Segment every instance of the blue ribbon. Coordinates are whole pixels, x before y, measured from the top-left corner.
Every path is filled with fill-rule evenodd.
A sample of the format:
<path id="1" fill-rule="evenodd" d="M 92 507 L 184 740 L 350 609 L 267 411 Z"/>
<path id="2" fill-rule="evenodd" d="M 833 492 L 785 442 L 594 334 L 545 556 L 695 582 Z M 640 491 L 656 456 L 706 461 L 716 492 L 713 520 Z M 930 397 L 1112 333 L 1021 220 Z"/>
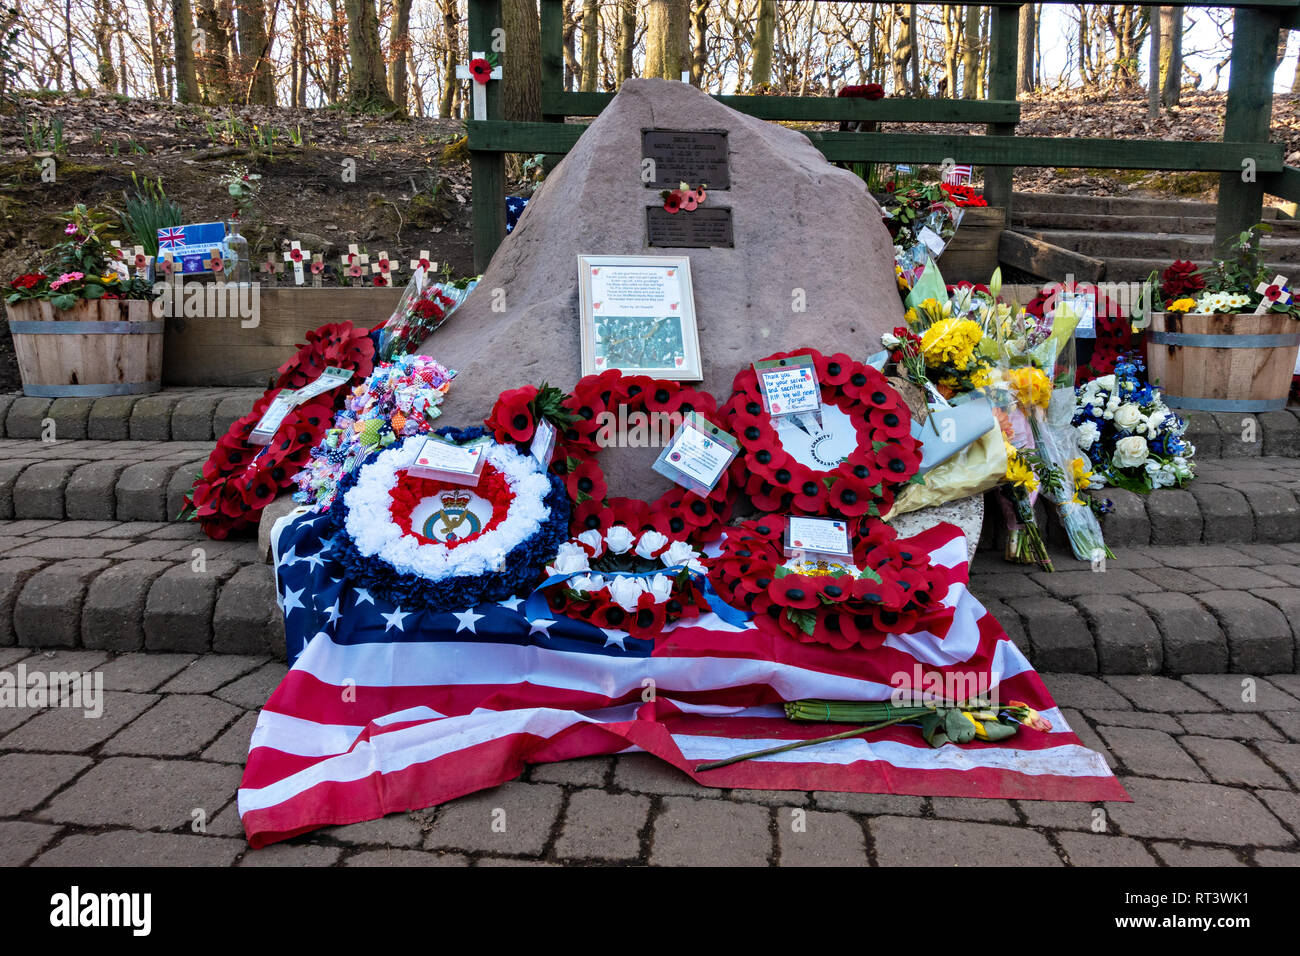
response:
<path id="1" fill-rule="evenodd" d="M 696 571 L 691 571 L 681 564 L 659 570 L 643 572 L 594 572 L 588 569 L 562 574 L 552 575 L 539 584 L 527 598 L 524 608 L 525 615 L 530 624 L 545 617 L 551 610 L 544 594 L 547 589 L 575 577 L 596 573 L 607 579 L 613 577 L 635 577 L 648 578 L 658 574 L 674 576 L 684 570 L 701 589 L 713 612 L 727 624 L 740 627 L 748 622 L 749 615 L 725 603 L 713 587 L 706 574 Z"/>

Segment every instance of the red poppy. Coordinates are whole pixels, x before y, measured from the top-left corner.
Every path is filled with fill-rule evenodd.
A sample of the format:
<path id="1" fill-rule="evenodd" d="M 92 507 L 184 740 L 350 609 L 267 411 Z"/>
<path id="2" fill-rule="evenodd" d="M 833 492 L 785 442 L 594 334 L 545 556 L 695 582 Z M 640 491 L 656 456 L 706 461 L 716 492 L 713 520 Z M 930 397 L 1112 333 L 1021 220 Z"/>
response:
<path id="1" fill-rule="evenodd" d="M 875 499 L 869 485 L 855 478 L 840 477 L 830 489 L 830 507 L 835 511 L 846 516 L 856 517 L 867 513 Z"/>
<path id="2" fill-rule="evenodd" d="M 679 191 L 675 190 L 670 192 L 665 196 L 663 206 L 664 210 L 671 214 L 675 214 L 681 209 L 682 203 L 681 197 Z"/>
<path id="3" fill-rule="evenodd" d="M 638 600 L 636 609 L 628 623 L 628 629 L 634 636 L 643 637 L 651 637 L 661 632 L 665 624 L 667 611 L 664 603 L 657 603 L 653 595 L 647 592 L 642 594 Z"/>
<path id="4" fill-rule="evenodd" d="M 290 255 L 291 260 L 295 262 L 301 262 L 303 258 L 303 254 L 300 248 L 291 248 Z"/>
<path id="5" fill-rule="evenodd" d="M 809 576 L 793 574 L 774 579 L 767 588 L 767 594 L 775 602 L 785 607 L 791 607 L 799 609 L 813 609 L 819 605 L 819 592 L 817 579 Z"/>
<path id="6" fill-rule="evenodd" d="M 469 69 L 473 80 L 481 85 L 485 85 L 491 78 L 492 66 L 488 60 L 480 57 L 470 60 Z"/>
<path id="7" fill-rule="evenodd" d="M 590 499 L 603 500 L 606 496 L 607 490 L 603 474 L 598 464 L 593 459 L 587 459 L 580 462 L 576 468 L 565 476 L 566 489 L 572 502 L 579 504 Z"/>
<path id="8" fill-rule="evenodd" d="M 484 424 L 492 431 L 499 442 L 526 442 L 531 440 L 536 430 L 536 423 L 531 403 L 536 399 L 539 390 L 533 386 L 525 386 L 503 392 L 502 391 Z"/>
<path id="9" fill-rule="evenodd" d="M 600 499 L 590 499 L 574 507 L 571 516 L 571 533 L 576 535 L 588 530 L 597 529 L 605 529 L 613 525 L 613 514 Z"/>

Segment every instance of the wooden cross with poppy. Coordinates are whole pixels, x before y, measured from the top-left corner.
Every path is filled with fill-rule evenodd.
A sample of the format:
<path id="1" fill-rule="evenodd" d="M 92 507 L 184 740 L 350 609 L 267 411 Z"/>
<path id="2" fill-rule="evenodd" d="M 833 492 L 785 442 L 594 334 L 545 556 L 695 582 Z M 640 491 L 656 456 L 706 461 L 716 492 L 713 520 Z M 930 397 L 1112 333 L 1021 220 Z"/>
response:
<path id="1" fill-rule="evenodd" d="M 386 251 L 381 251 L 378 255 L 378 260 L 371 266 L 373 274 L 383 277 L 383 285 L 391 285 L 392 279 L 392 272 L 398 270 L 400 265 L 390 259 Z"/>
<path id="2" fill-rule="evenodd" d="M 274 287 L 279 274 L 284 272 L 285 267 L 284 264 L 276 259 L 273 253 L 268 253 L 266 260 L 261 265 L 260 270 L 263 275 L 267 276 L 270 286 Z"/>
<path id="3" fill-rule="evenodd" d="M 210 249 L 209 258 L 203 260 L 202 263 L 204 270 L 212 272 L 216 278 L 220 279 L 224 271 L 224 263 L 219 249 L 214 247 Z"/>
<path id="4" fill-rule="evenodd" d="M 347 258 L 346 274 L 350 280 L 358 279 L 363 277 L 367 269 L 369 262 L 369 256 L 365 253 L 354 253 L 350 252 Z"/>
<path id="5" fill-rule="evenodd" d="M 1291 293 L 1287 288 L 1289 278 L 1277 274 L 1271 283 L 1261 282 L 1255 291 L 1259 292 L 1262 297 L 1255 310 L 1255 314 L 1261 315 L 1268 311 L 1275 305 L 1286 305 L 1291 299 Z"/>
<path id="6" fill-rule="evenodd" d="M 324 270 L 324 262 L 322 253 L 313 253 L 311 257 L 311 265 L 310 269 L 312 274 L 313 287 L 320 288 L 322 285 L 322 274 Z"/>
<path id="7" fill-rule="evenodd" d="M 305 258 L 310 258 L 311 254 L 309 250 L 303 250 L 299 241 L 295 240 L 290 243 L 290 248 L 283 253 L 283 258 L 286 263 L 292 263 L 294 271 L 295 285 L 303 286 L 305 276 L 303 262 Z"/>
<path id="8" fill-rule="evenodd" d="M 126 254 L 124 249 L 122 248 L 120 240 L 112 240 L 110 244 L 114 251 L 110 264 L 112 271 L 118 275 L 122 280 L 128 280 L 131 278 L 129 270 L 125 264 Z"/>
<path id="9" fill-rule="evenodd" d="M 165 276 L 169 276 L 174 272 L 176 265 L 173 254 L 170 250 L 162 250 L 157 261 L 157 267 Z"/>
<path id="10" fill-rule="evenodd" d="M 149 270 L 154 258 L 147 255 L 145 249 L 142 245 L 136 245 L 133 249 L 133 261 L 136 277 L 146 279 L 148 278 Z"/>
<path id="11" fill-rule="evenodd" d="M 432 262 L 430 258 L 430 252 L 427 250 L 421 250 L 419 254 L 419 258 L 410 260 L 410 267 L 415 274 L 419 288 L 423 289 L 427 276 L 432 270 L 436 268 L 436 263 Z"/>
<path id="12" fill-rule="evenodd" d="M 472 95 L 473 118 L 477 121 L 487 120 L 486 101 L 486 85 L 489 80 L 500 80 L 502 76 L 501 68 L 494 52 L 490 57 L 482 52 L 473 52 L 469 64 L 456 65 L 456 77 L 461 80 L 473 80 Z"/>

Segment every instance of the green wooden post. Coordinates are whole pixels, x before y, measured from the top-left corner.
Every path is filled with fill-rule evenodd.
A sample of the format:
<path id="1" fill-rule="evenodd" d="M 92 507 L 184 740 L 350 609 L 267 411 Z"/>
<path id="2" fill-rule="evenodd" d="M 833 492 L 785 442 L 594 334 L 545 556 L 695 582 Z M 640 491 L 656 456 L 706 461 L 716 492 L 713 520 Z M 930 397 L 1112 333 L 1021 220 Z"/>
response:
<path id="1" fill-rule="evenodd" d="M 987 99 L 1016 101 L 1016 93 L 1020 6 L 993 6 L 991 10 L 991 48 Z M 1010 214 L 1014 166 L 986 166 L 984 174 L 984 195 L 989 205 L 1003 208 Z M 989 135 L 1014 136 L 1015 123 L 989 123 L 986 129 Z"/>
<path id="2" fill-rule="evenodd" d="M 543 121 L 563 122 L 565 118 L 564 112 L 554 111 L 548 100 L 564 92 L 563 30 L 564 0 L 540 0 L 540 42 L 541 64 L 541 88 L 543 104 Z"/>
<path id="3" fill-rule="evenodd" d="M 472 183 L 474 267 L 477 272 L 482 273 L 505 235 L 505 174 L 503 153 L 477 150 L 473 149 L 474 135 L 470 133 L 470 156 Z M 468 0 L 468 51 L 490 52 L 493 48 L 493 33 L 500 25 L 500 0 Z M 489 121 L 502 119 L 500 82 L 488 82 L 486 93 L 486 114 Z M 509 56 L 509 47 L 501 56 Z"/>
<path id="4" fill-rule="evenodd" d="M 1248 143 L 1267 143 L 1270 133 L 1275 56 L 1279 37 L 1280 21 L 1278 11 L 1244 6 L 1235 10 L 1229 84 L 1224 125 L 1224 140 Z M 1241 171 L 1221 173 L 1216 220 L 1216 250 L 1221 255 L 1233 237 L 1261 221 L 1264 189 L 1252 164 L 1244 162 Z"/>

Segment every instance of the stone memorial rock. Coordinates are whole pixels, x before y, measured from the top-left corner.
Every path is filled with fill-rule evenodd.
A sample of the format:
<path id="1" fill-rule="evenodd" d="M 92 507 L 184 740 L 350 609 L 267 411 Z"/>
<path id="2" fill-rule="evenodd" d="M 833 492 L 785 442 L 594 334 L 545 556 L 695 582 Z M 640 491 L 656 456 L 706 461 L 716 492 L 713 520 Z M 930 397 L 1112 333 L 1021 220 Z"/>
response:
<path id="1" fill-rule="evenodd" d="M 802 134 L 731 110 L 688 84 L 655 79 L 630 79 L 544 182 L 492 260 L 480 284 L 450 321 L 420 348 L 460 372 L 443 407 L 447 423 L 460 425 L 483 419 L 501 390 L 545 381 L 567 390 L 581 377 L 577 255 L 690 255 L 705 389 L 725 401 L 737 371 L 769 353 L 805 346 L 862 357 L 879 349 L 879 334 L 902 323 L 902 307 L 896 290 L 891 239 L 862 180 L 828 163 Z M 667 248 L 647 245 L 647 206 L 662 205 L 660 190 L 642 182 L 643 130 L 724 131 L 730 189 L 710 188 L 704 209 L 730 207 L 735 247 Z M 716 146 L 702 159 L 716 164 Z"/>

